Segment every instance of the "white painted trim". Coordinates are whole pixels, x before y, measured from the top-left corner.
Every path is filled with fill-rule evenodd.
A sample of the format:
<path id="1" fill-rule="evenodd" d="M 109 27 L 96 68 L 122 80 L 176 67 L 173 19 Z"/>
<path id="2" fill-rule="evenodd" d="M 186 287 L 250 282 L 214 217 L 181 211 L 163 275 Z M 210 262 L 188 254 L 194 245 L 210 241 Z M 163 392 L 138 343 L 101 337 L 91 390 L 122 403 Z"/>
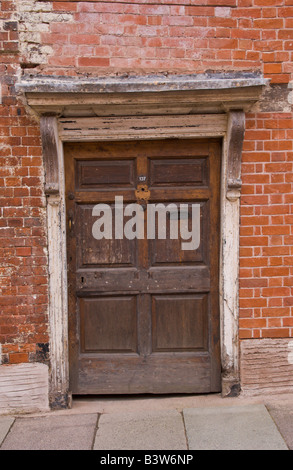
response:
<path id="1" fill-rule="evenodd" d="M 59 135 L 61 140 L 66 141 L 91 141 L 94 139 L 98 141 L 125 140 L 143 140 L 141 139 L 149 140 L 171 138 L 210 137 L 220 137 L 226 134 L 227 126 L 227 114 L 206 114 L 180 115 L 173 115 L 135 116 L 112 117 L 114 116 L 107 117 L 59 118 Z"/>
<path id="2" fill-rule="evenodd" d="M 49 313 L 50 335 L 50 360 L 51 364 L 50 373 L 50 401 L 52 407 L 66 407 L 68 403 L 69 373 L 68 344 L 68 306 L 67 283 L 67 260 L 66 237 L 66 223 L 65 190 L 63 147 L 61 140 L 58 141 L 58 167 L 59 195 L 52 194 L 47 197 L 47 223 L 48 245 L 49 271 Z"/>
<path id="3" fill-rule="evenodd" d="M 222 395 L 230 395 L 233 385 L 239 385 L 239 329 L 238 325 L 239 315 L 239 226 L 240 204 L 240 189 L 232 191 L 227 189 L 227 167 L 228 161 L 227 140 L 227 136 L 223 139 L 222 158 L 221 195 L 221 206 L 220 210 L 221 224 L 220 277 L 219 275 L 220 285 L 219 291 L 220 295 L 220 320 L 221 342 L 222 387 Z"/>

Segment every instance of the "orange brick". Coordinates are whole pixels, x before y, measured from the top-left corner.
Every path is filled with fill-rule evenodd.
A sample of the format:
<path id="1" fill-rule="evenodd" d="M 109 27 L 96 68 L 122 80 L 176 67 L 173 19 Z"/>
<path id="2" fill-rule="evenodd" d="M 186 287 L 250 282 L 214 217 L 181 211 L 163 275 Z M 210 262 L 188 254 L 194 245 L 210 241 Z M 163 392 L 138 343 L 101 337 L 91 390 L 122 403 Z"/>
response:
<path id="1" fill-rule="evenodd" d="M 274 328 L 270 328 L 268 329 L 263 329 L 262 332 L 262 337 L 265 338 L 284 338 L 289 337 L 289 328 L 277 328 L 279 329 Z"/>
<path id="2" fill-rule="evenodd" d="M 266 307 L 262 309 L 262 313 L 263 317 L 283 317 L 290 316 L 290 307 Z"/>
<path id="3" fill-rule="evenodd" d="M 267 320 L 265 319 L 240 319 L 239 322 L 239 327 L 244 329 L 247 328 L 265 328 L 267 325 Z"/>
<path id="4" fill-rule="evenodd" d="M 272 18 L 268 19 L 255 19 L 253 23 L 253 25 L 255 28 L 266 29 L 278 29 L 283 28 L 283 19 L 281 18 Z"/>
<path id="5" fill-rule="evenodd" d="M 12 364 L 21 363 L 25 363 L 29 362 L 29 357 L 28 353 L 9 353 L 9 362 Z"/>
<path id="6" fill-rule="evenodd" d="M 32 252 L 32 251 L 31 247 L 17 247 L 16 250 L 16 254 L 17 256 L 21 256 L 25 257 L 27 256 L 31 256 Z"/>
<path id="7" fill-rule="evenodd" d="M 265 63 L 264 66 L 264 73 L 267 74 L 275 74 L 282 73 L 282 64 L 278 63 Z"/>

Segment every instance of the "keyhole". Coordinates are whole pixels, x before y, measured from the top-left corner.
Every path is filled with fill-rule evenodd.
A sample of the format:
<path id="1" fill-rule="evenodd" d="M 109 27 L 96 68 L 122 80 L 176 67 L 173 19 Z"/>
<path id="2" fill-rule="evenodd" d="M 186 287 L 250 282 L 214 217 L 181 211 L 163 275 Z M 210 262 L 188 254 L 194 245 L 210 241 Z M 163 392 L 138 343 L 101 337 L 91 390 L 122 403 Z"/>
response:
<path id="1" fill-rule="evenodd" d="M 84 283 L 84 277 L 81 277 L 81 283 Z"/>

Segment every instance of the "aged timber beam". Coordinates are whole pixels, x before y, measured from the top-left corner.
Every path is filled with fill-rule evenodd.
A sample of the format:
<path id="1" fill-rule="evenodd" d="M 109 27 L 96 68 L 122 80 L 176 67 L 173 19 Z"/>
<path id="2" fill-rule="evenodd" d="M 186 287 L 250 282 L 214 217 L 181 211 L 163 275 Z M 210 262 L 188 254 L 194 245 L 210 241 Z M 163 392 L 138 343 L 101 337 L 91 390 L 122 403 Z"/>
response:
<path id="1" fill-rule="evenodd" d="M 221 305 L 222 311 L 222 319 L 221 323 L 222 331 L 222 344 L 226 346 L 222 350 L 222 396 L 237 396 L 240 391 L 239 366 L 239 344 L 238 329 L 239 307 L 239 221 L 240 211 L 241 179 L 241 160 L 245 128 L 245 114 L 243 110 L 232 110 L 228 112 L 228 119 L 226 139 L 226 147 L 225 156 L 226 166 L 224 199 L 222 203 L 222 251 L 222 289 L 221 293 L 222 301 Z"/>
<path id="2" fill-rule="evenodd" d="M 123 115 L 186 114 L 222 113 L 228 109 L 242 109 L 247 111 L 258 101 L 261 94 L 268 84 L 268 80 L 257 74 L 243 72 L 234 74 L 207 74 L 154 76 L 100 77 L 93 79 L 76 79 L 60 77 L 23 77 L 21 82 L 16 85 L 17 91 L 25 95 L 28 105 L 36 112 L 41 115 L 47 113 L 58 113 L 60 117 L 105 116 Z"/>
<path id="3" fill-rule="evenodd" d="M 49 401 L 51 409 L 67 408 L 70 404 L 67 341 L 67 280 L 66 257 L 66 242 L 65 235 L 66 217 L 64 195 L 64 178 L 63 155 L 58 132 L 57 115 L 41 115 L 40 122 L 45 178 L 45 193 L 47 197 L 47 224 L 48 246 L 49 292 L 49 321 L 51 334 L 49 343 L 50 357 Z"/>
<path id="4" fill-rule="evenodd" d="M 48 195 L 59 194 L 59 172 L 58 149 L 58 136 L 57 119 L 55 115 L 51 116 L 42 115 L 40 121 L 40 126 L 42 146 L 44 166 L 45 176 L 45 194 Z"/>
<path id="5" fill-rule="evenodd" d="M 240 110 L 234 110 L 229 112 L 228 116 L 227 139 L 227 152 L 228 156 L 227 179 L 227 193 L 235 191 L 240 193 L 242 183 L 241 180 L 241 160 L 242 152 L 245 130 L 245 115 L 244 111 Z"/>

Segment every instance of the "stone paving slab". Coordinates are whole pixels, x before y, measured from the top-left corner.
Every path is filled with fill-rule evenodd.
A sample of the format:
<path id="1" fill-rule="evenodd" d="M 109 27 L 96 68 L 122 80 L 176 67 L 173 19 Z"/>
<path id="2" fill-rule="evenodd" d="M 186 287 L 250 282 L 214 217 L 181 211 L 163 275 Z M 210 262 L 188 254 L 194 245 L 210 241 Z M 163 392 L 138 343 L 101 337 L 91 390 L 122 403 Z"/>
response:
<path id="1" fill-rule="evenodd" d="M 181 414 L 175 410 L 153 410 L 149 411 L 132 413 L 103 414 L 100 418 L 94 446 L 94 450 L 187 450 L 187 445 L 183 420 Z"/>
<path id="2" fill-rule="evenodd" d="M 13 417 L 7 417 L 3 416 L 1 417 L 0 418 L 0 447 L 9 431 L 15 420 Z"/>
<path id="3" fill-rule="evenodd" d="M 264 405 L 250 405 L 248 406 L 201 408 L 185 409 L 183 412 L 188 442 L 190 450 L 289 450 L 269 413 Z"/>
<path id="4" fill-rule="evenodd" d="M 271 416 L 276 424 L 286 443 L 289 449 L 293 451 L 293 405 L 284 405 L 269 405 L 267 408 Z"/>
<path id="5" fill-rule="evenodd" d="M 85 415 L 57 416 L 48 416 L 37 418 L 17 418 L 10 432 L 7 436 L 2 445 L 1 450 L 91 450 L 97 421 L 97 414 L 89 414 Z"/>

